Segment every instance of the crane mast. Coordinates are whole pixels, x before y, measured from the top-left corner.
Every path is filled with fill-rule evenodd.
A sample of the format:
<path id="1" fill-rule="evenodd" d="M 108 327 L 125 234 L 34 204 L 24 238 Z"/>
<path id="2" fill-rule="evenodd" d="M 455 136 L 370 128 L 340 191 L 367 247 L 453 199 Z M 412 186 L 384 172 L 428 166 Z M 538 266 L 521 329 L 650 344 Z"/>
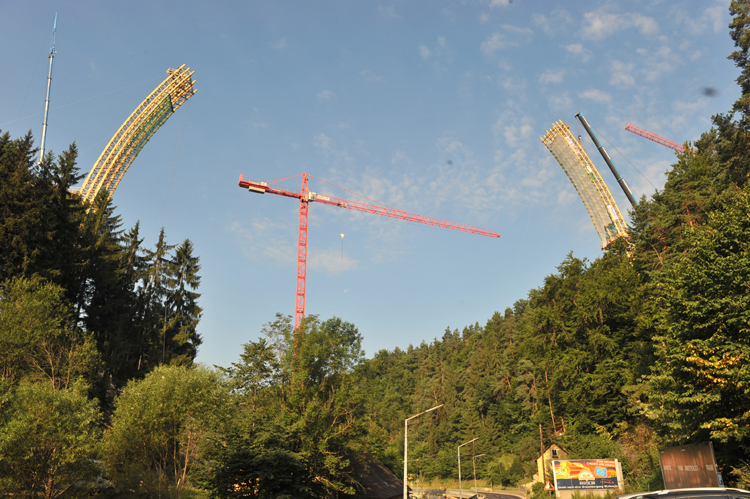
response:
<path id="1" fill-rule="evenodd" d="M 298 246 L 297 279 L 296 294 L 295 319 L 294 323 L 295 331 L 299 331 L 305 311 L 306 279 L 306 273 L 309 203 L 313 202 L 343 208 L 445 228 L 491 237 L 499 238 L 500 234 L 494 231 L 477 227 L 410 213 L 392 208 L 347 200 L 335 197 L 318 194 L 309 190 L 308 185 L 308 174 L 303 172 L 301 192 L 295 192 L 278 189 L 271 187 L 265 182 L 246 180 L 241 174 L 238 186 L 252 192 L 262 194 L 269 193 L 300 200 L 300 216 Z M 297 337 L 295 333 L 295 350 L 296 352 Z"/>
<path id="2" fill-rule="evenodd" d="M 637 206 L 637 203 L 629 187 L 612 162 L 608 154 L 590 127 L 588 123 L 580 112 L 575 115 L 584 127 L 607 164 L 632 206 Z"/>
<path id="3" fill-rule="evenodd" d="M 48 76 L 47 83 L 45 105 L 42 130 L 40 152 L 40 156 L 38 162 L 39 166 L 43 162 L 44 156 L 49 106 L 50 93 L 52 76 L 53 61 L 56 50 L 55 46 L 56 28 L 57 14 L 56 12 L 53 27 L 50 52 L 48 56 L 49 60 Z"/>

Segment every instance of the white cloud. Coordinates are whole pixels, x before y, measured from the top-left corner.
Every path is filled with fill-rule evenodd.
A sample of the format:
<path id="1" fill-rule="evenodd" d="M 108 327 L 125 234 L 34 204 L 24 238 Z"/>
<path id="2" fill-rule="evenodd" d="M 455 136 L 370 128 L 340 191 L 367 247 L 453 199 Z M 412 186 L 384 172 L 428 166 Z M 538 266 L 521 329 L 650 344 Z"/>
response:
<path id="1" fill-rule="evenodd" d="M 488 57 L 493 55 L 496 51 L 511 47 L 517 46 L 522 42 L 527 43 L 533 35 L 533 30 L 526 28 L 522 28 L 506 24 L 501 27 L 509 36 L 504 33 L 496 32 L 480 44 L 481 52 Z"/>
<path id="2" fill-rule="evenodd" d="M 539 14 L 532 14 L 532 24 L 536 27 L 541 28 L 544 32 L 548 34 L 552 33 L 552 28 L 549 19 L 545 15 Z"/>
<path id="3" fill-rule="evenodd" d="M 502 27 L 506 32 L 510 33 L 511 36 L 517 38 L 524 37 L 527 41 L 532 36 L 534 32 L 529 28 L 524 28 L 506 24 L 505 23 Z"/>
<path id="4" fill-rule="evenodd" d="M 490 6 L 491 8 L 500 7 L 506 7 L 512 4 L 514 0 L 490 0 Z"/>
<path id="5" fill-rule="evenodd" d="M 693 115 L 697 112 L 705 108 L 707 104 L 706 99 L 696 99 L 698 100 L 686 102 L 682 101 L 675 101 L 673 105 L 674 110 L 681 114 L 689 114 Z"/>
<path id="6" fill-rule="evenodd" d="M 334 275 L 357 268 L 357 261 L 352 259 L 347 256 L 345 251 L 343 257 L 340 250 L 332 249 L 318 250 L 312 253 L 308 253 L 307 266 L 308 270 L 319 271 Z"/>
<path id="7" fill-rule="evenodd" d="M 562 94 L 553 94 L 548 100 L 549 106 L 552 111 L 559 112 L 569 111 L 572 107 L 572 100 L 566 92 Z"/>
<path id="8" fill-rule="evenodd" d="M 565 73 L 565 69 L 548 69 L 540 75 L 539 80 L 540 84 L 559 83 L 563 81 Z"/>
<path id="9" fill-rule="evenodd" d="M 629 13 L 621 14 L 607 11 L 604 7 L 597 11 L 588 12 L 584 14 L 584 18 L 582 22 L 581 33 L 584 38 L 599 40 L 603 39 L 621 30 L 632 28 L 636 28 L 643 34 L 650 35 L 658 32 L 658 23 L 652 18 L 636 13 Z"/>
<path id="10" fill-rule="evenodd" d="M 611 64 L 611 74 L 610 83 L 614 86 L 622 88 L 623 87 L 632 87 L 636 85 L 633 75 L 635 65 L 632 63 L 626 63 L 621 61 L 613 60 Z"/>
<path id="11" fill-rule="evenodd" d="M 644 60 L 645 67 L 643 71 L 645 80 L 651 82 L 655 81 L 665 74 L 674 70 L 676 57 L 668 46 L 664 45 L 655 51 L 649 49 L 641 48 L 636 51 Z"/>
<path id="12" fill-rule="evenodd" d="M 704 17 L 711 22 L 714 33 L 720 33 L 724 31 L 728 23 L 725 20 L 725 14 L 727 13 L 727 9 L 723 2 L 719 2 L 719 5 L 707 8 L 704 12 Z"/>
<path id="13" fill-rule="evenodd" d="M 436 141 L 437 158 L 429 166 L 415 165 L 400 150 L 394 154 L 392 162 L 402 168 L 394 170 L 401 172 L 389 178 L 389 174 L 377 171 L 352 172 L 351 177 L 341 181 L 371 199 L 379 200 L 389 206 L 409 212 L 441 218 L 441 206 L 446 205 L 459 215 L 451 215 L 451 221 L 495 228 L 488 221 L 505 206 L 513 204 L 515 195 L 508 194 L 510 190 L 515 190 L 517 184 L 507 182 L 499 166 L 488 173 L 486 164 L 469 148 L 461 141 L 449 136 L 444 136 Z M 409 231 L 400 224 L 396 227 L 383 222 L 367 219 L 372 231 L 384 230 L 383 239 L 397 236 L 402 239 Z M 533 142 L 534 133 L 531 120 L 527 118 L 520 122 L 516 128 L 517 140 Z M 509 156 L 503 160 L 513 161 Z M 379 219 L 383 217 L 369 217 Z"/>
<path id="14" fill-rule="evenodd" d="M 434 69 L 437 74 L 443 74 L 447 69 L 447 64 L 452 63 L 451 51 L 446 37 L 442 36 L 438 36 L 435 44 L 430 47 L 424 44 L 420 44 L 418 47 L 420 55 L 424 60 L 430 60 L 430 66 Z"/>
<path id="15" fill-rule="evenodd" d="M 587 38 L 601 39 L 614 32 L 620 29 L 620 16 L 613 14 L 609 14 L 601 12 L 589 12 L 584 14 L 584 20 L 582 23 L 582 35 Z"/>
<path id="16" fill-rule="evenodd" d="M 591 51 L 585 48 L 584 48 L 582 44 L 570 44 L 562 47 L 567 51 L 580 59 L 583 63 L 588 62 L 592 55 Z"/>
<path id="17" fill-rule="evenodd" d="M 448 24 L 454 25 L 456 23 L 456 19 L 457 19 L 455 11 L 451 9 L 445 8 L 444 8 L 440 10 L 440 15 L 446 20 Z"/>
<path id="18" fill-rule="evenodd" d="M 314 145 L 321 151 L 325 158 L 331 159 L 337 163 L 347 163 L 352 161 L 353 159 L 349 154 L 346 149 L 338 149 L 332 139 L 321 132 L 314 138 Z"/>
<path id="19" fill-rule="evenodd" d="M 288 235 L 295 233 L 291 228 L 295 218 L 288 217 L 289 222 L 279 223 L 272 222 L 268 217 L 256 217 L 250 221 L 249 226 L 242 222 L 235 221 L 226 229 L 241 241 L 240 247 L 247 258 L 256 262 L 272 262 L 280 266 L 287 267 L 293 265 L 297 258 L 296 240 Z M 342 259 L 341 250 L 332 248 L 324 250 L 319 249 L 312 253 L 308 253 L 307 266 L 308 270 L 324 272 L 328 274 L 337 274 L 357 268 L 358 262 L 344 254 Z"/>
<path id="20" fill-rule="evenodd" d="M 338 169 L 339 177 L 331 180 L 371 199 L 363 202 L 373 204 L 375 199 L 389 206 L 406 211 L 494 229 L 502 229 L 496 220 L 499 212 L 506 221 L 531 204 L 555 205 L 561 182 L 567 181 L 551 155 L 534 153 L 544 149 L 539 140 L 540 128 L 531 116 L 520 110 L 503 112 L 492 127 L 494 149 L 492 157 L 485 159 L 480 157 L 460 139 L 447 135 L 436 141 L 437 155 L 431 164 L 417 164 L 401 149 L 394 150 L 385 171 L 370 167 L 362 169 Z M 357 225 L 366 226 L 369 232 L 369 245 L 376 249 L 378 261 L 402 258 L 413 232 L 409 230 L 410 224 L 356 212 L 346 215 L 357 221 Z M 336 150 L 335 140 L 321 133 L 315 141 L 321 150 Z M 340 260 L 340 247 L 338 254 L 332 253 L 331 266 Z M 355 199 L 321 189 L 321 193 Z M 455 213 L 444 217 L 447 209 Z"/>
<path id="21" fill-rule="evenodd" d="M 290 40 L 287 36 L 283 36 L 279 41 L 270 45 L 270 47 L 277 50 L 281 50 L 285 49 L 289 46 L 290 42 Z"/>
<path id="22" fill-rule="evenodd" d="M 489 15 L 486 13 L 484 12 L 480 14 L 480 20 L 479 18 L 480 23 L 484 24 L 488 22 L 489 20 Z"/>
<path id="23" fill-rule="evenodd" d="M 517 125 L 513 123 L 503 125 L 503 135 L 507 145 L 513 148 L 518 147 L 521 140 L 531 138 L 534 134 L 534 128 L 528 123 Z"/>
<path id="24" fill-rule="evenodd" d="M 385 82 L 384 77 L 369 70 L 360 71 L 359 76 L 369 83 L 380 83 Z"/>
<path id="25" fill-rule="evenodd" d="M 560 9 L 556 9 L 550 12 L 549 16 L 540 14 L 536 14 L 532 15 L 532 24 L 536 27 L 541 29 L 549 36 L 555 35 L 568 27 L 573 21 L 572 16 L 566 11 Z"/>
<path id="26" fill-rule="evenodd" d="M 488 56 L 492 56 L 496 51 L 517 45 L 517 43 L 507 40 L 506 40 L 504 35 L 498 32 L 496 32 L 491 36 L 486 39 L 481 45 L 481 50 L 484 55 Z"/>
<path id="27" fill-rule="evenodd" d="M 597 89 L 590 89 L 579 94 L 580 97 L 592 100 L 596 102 L 605 104 L 611 102 L 611 96 L 605 92 Z"/>
<path id="28" fill-rule="evenodd" d="M 646 35 L 654 34 L 658 32 L 658 23 L 652 18 L 636 13 L 628 15 L 629 22 L 639 30 L 643 34 L 648 34 Z"/>
<path id="29" fill-rule="evenodd" d="M 560 188 L 553 185 L 552 179 L 559 168 L 545 156 L 536 157 L 532 160 L 521 150 L 508 151 L 504 148 L 498 148 L 495 153 L 495 167 L 490 171 L 486 181 L 487 187 L 497 191 L 496 201 L 502 208 L 503 218 L 509 218 L 519 210 L 527 211 L 529 204 L 548 204 L 550 199 L 554 199 L 555 191 Z"/>
<path id="30" fill-rule="evenodd" d="M 384 16 L 387 17 L 395 19 L 399 19 L 402 17 L 401 16 L 397 14 L 394 6 L 384 6 L 382 5 L 378 7 L 378 9 L 379 13 Z"/>
<path id="31" fill-rule="evenodd" d="M 315 145 L 324 151 L 330 149 L 332 143 L 332 139 L 324 134 L 322 133 L 316 137 L 315 141 Z"/>
<path id="32" fill-rule="evenodd" d="M 559 191 L 557 199 L 557 204 L 561 206 L 565 206 L 577 201 L 578 197 L 574 189 L 565 189 L 560 191 Z"/>
<path id="33" fill-rule="evenodd" d="M 503 89 L 507 91 L 515 94 L 522 95 L 526 87 L 526 81 L 521 78 L 510 76 L 498 79 L 498 85 Z"/>
<path id="34" fill-rule="evenodd" d="M 317 94 L 318 99 L 321 101 L 328 101 L 334 98 L 335 94 L 331 91 L 329 90 L 325 90 Z"/>
<path id="35" fill-rule="evenodd" d="M 293 233 L 291 229 L 292 222 L 276 223 L 265 217 L 255 217 L 250 222 L 249 227 L 240 222 L 235 221 L 227 228 L 228 232 L 233 233 L 241 242 L 240 246 L 245 256 L 254 261 L 271 261 L 283 265 L 288 265 L 295 261 L 297 252 L 290 239 L 286 234 Z"/>
<path id="36" fill-rule="evenodd" d="M 391 164 L 396 165 L 410 165 L 411 161 L 407 155 L 402 151 L 398 150 L 393 153 L 391 160 Z"/>
<path id="37" fill-rule="evenodd" d="M 678 24 L 683 24 L 691 34 L 700 34 L 710 29 L 715 33 L 719 33 L 726 29 L 728 22 L 725 16 L 728 12 L 726 2 L 719 0 L 714 5 L 707 8 L 693 18 L 688 11 L 677 6 L 672 9 L 672 15 Z"/>
<path id="38" fill-rule="evenodd" d="M 469 210 L 476 216 L 479 224 L 488 214 L 496 212 L 500 209 L 503 183 L 496 183 L 487 178 L 485 167 L 474 152 L 457 139 L 450 137 L 443 137 L 436 142 L 440 158 L 437 163 L 430 168 L 432 178 L 428 184 L 431 197 L 429 201 L 436 204 L 436 210 L 443 202 Z M 460 223 L 464 220 L 452 220 Z"/>

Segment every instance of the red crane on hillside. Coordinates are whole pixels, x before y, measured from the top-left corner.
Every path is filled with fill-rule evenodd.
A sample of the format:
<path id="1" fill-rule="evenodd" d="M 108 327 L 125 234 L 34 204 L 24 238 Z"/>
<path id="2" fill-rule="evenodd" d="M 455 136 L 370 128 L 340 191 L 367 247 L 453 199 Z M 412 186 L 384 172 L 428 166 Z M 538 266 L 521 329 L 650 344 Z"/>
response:
<path id="1" fill-rule="evenodd" d="M 499 238 L 500 234 L 494 231 L 472 226 L 409 213 L 389 207 L 373 205 L 317 194 L 308 190 L 308 173 L 302 173 L 302 187 L 299 193 L 272 188 L 265 182 L 258 182 L 244 179 L 241 174 L 239 181 L 239 186 L 253 192 L 262 194 L 269 193 L 299 199 L 300 203 L 297 278 L 295 318 L 295 331 L 299 327 L 304 316 L 305 308 L 307 247 L 308 233 L 308 211 L 310 202 L 315 202 L 409 221 L 492 237 Z"/>
<path id="2" fill-rule="evenodd" d="M 630 124 L 625 127 L 625 130 L 636 134 L 653 141 L 677 151 L 681 153 L 684 152 L 684 146 L 675 142 L 657 135 L 651 132 L 642 129 Z"/>

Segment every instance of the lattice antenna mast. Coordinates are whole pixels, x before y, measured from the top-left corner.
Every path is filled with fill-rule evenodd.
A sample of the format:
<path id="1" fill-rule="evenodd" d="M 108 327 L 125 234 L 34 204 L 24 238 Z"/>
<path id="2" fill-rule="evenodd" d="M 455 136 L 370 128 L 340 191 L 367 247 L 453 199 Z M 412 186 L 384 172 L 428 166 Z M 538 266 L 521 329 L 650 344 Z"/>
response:
<path id="1" fill-rule="evenodd" d="M 309 203 L 314 202 L 404 220 L 496 238 L 501 237 L 497 232 L 477 227 L 409 213 L 392 208 L 353 201 L 322 195 L 309 191 L 308 186 L 308 173 L 302 173 L 302 187 L 300 193 L 281 190 L 269 187 L 267 183 L 247 180 L 241 175 L 239 181 L 239 186 L 253 192 L 261 194 L 269 193 L 299 199 L 300 203 L 300 213 L 298 247 L 297 279 L 295 313 L 295 332 L 299 330 L 305 311 L 306 287 L 306 273 Z M 295 334 L 295 352 L 297 338 Z"/>
<path id="2" fill-rule="evenodd" d="M 44 158 L 46 136 L 48 117 L 50 93 L 52 77 L 53 60 L 56 52 L 55 42 L 56 40 L 56 28 L 57 14 L 56 12 L 53 27 L 51 45 L 50 51 L 48 56 L 49 60 L 48 76 L 47 83 L 45 105 L 42 130 L 40 152 L 40 156 L 38 162 L 39 166 L 41 164 Z"/>
<path id="3" fill-rule="evenodd" d="M 637 206 L 637 202 L 634 197 L 629 187 L 612 162 L 608 154 L 590 127 L 588 123 L 580 112 L 575 115 L 584 127 L 607 164 L 632 206 Z"/>

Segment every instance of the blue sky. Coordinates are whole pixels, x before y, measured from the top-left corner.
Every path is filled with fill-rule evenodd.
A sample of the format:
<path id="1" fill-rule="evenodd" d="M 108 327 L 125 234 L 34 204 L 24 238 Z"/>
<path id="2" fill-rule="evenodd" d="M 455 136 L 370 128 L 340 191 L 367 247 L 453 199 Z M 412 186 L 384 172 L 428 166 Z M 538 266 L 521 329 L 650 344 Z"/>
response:
<path id="1" fill-rule="evenodd" d="M 298 203 L 286 197 L 250 194 L 237 186 L 239 175 L 266 182 L 304 172 L 404 211 L 497 230 L 503 237 L 494 239 L 311 203 L 306 311 L 326 319 L 335 315 L 359 326 L 367 355 L 441 337 L 446 330 L 486 321 L 543 283 L 568 254 L 591 260 L 600 255 L 598 236 L 584 207 L 566 176 L 539 138 L 559 119 L 580 134 L 574 113 L 583 112 L 638 198 L 662 187 L 674 152 L 623 130 L 628 122 L 680 143 L 697 138 L 711 126 L 711 115 L 728 111 L 739 94 L 736 69 L 726 57 L 734 48 L 728 33 L 728 0 L 559 2 L 542 0 L 318 2 L 255 1 L 175 2 L 134 0 L 129 2 L 4 0 L 0 4 L 0 128 L 17 136 L 31 130 L 40 138 L 49 46 L 55 11 L 58 21 L 47 147 L 59 153 L 73 140 L 79 145 L 79 167 L 86 173 L 120 125 L 172 68 L 184 64 L 194 69 L 198 92 L 158 131 L 129 168 L 113 197 L 126 229 L 139 221 L 148 247 L 154 244 L 162 225 L 171 244 L 190 238 L 202 262 L 200 362 L 225 366 L 237 360 L 242 344 L 259 336 L 262 325 L 279 313 L 294 314 Z M 629 204 L 589 140 L 583 142 L 624 213 Z M 312 179 L 311 191 L 347 198 L 351 194 Z M 279 183 L 280 188 L 299 191 L 300 179 Z"/>

